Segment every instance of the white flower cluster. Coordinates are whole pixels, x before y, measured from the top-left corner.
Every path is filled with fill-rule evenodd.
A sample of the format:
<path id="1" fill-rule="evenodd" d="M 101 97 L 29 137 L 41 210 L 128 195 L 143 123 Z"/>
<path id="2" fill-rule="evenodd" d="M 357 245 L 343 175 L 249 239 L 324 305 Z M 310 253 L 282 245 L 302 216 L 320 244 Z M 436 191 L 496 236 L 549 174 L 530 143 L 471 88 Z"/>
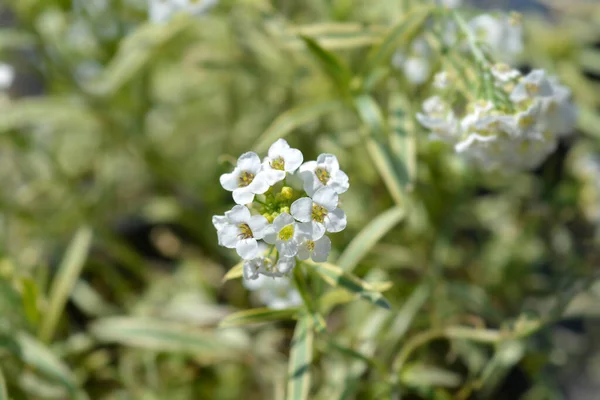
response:
<path id="1" fill-rule="evenodd" d="M 299 150 L 291 148 L 285 140 L 279 139 L 271 146 L 262 162 L 255 152 L 247 152 L 240 156 L 233 171 L 222 175 L 219 180 L 224 189 L 232 192 L 233 200 L 238 204 L 223 215 L 213 217 L 213 224 L 217 230 L 219 244 L 228 248 L 235 248 L 238 254 L 244 261 L 243 271 L 245 280 L 257 279 L 260 274 L 278 278 L 289 273 L 296 266 L 296 258 L 303 260 L 310 258 L 316 262 L 325 262 L 331 249 L 331 242 L 326 233 L 341 232 L 346 226 L 346 215 L 339 206 L 339 195 L 349 189 L 349 177 L 341 170 L 336 157 L 330 154 L 321 154 L 316 161 L 303 162 L 303 155 Z M 303 181 L 303 190 L 294 189 L 286 184 L 297 176 Z"/>
<path id="2" fill-rule="evenodd" d="M 14 69 L 10 64 L 0 63 L 0 91 L 4 91 L 9 89 L 13 82 L 15 77 L 15 73 Z"/>
<path id="3" fill-rule="evenodd" d="M 483 14 L 475 17 L 467 23 L 467 27 L 478 41 L 494 58 L 503 62 L 513 62 L 516 57 L 523 52 L 524 47 L 523 40 L 523 30 L 520 15 L 516 13 L 509 14 L 502 14 L 495 15 L 489 14 Z M 425 34 L 414 38 L 409 49 L 396 51 L 392 59 L 392 65 L 397 69 L 402 71 L 407 81 L 416 85 L 420 85 L 426 82 L 432 72 L 432 68 L 436 63 L 434 59 L 435 51 L 427 40 Z M 443 25 L 443 41 L 445 45 L 451 47 L 457 45 L 467 52 L 468 46 L 463 42 L 457 43 L 457 27 L 453 20 L 446 20 Z M 441 0 L 440 5 L 449 8 L 456 8 L 461 5 L 461 1 Z"/>
<path id="4" fill-rule="evenodd" d="M 148 12 L 150 21 L 157 23 L 167 22 L 175 14 L 179 12 L 186 12 L 193 15 L 199 15 L 205 13 L 216 4 L 219 0 L 148 0 Z"/>
<path id="5" fill-rule="evenodd" d="M 490 69 L 490 73 L 494 80 L 494 86 L 490 98 L 481 99 L 468 104 L 453 104 L 451 94 L 434 96 L 426 100 L 423 105 L 423 112 L 417 114 L 417 118 L 422 125 L 432 131 L 429 138 L 446 141 L 454 146 L 455 151 L 468 160 L 488 169 L 504 168 L 523 169 L 532 169 L 538 166 L 556 147 L 559 137 L 569 134 L 574 127 L 576 114 L 574 105 L 570 102 L 570 90 L 562 85 L 553 77 L 548 77 L 544 70 L 534 70 L 525 76 L 504 64 L 497 64 Z"/>

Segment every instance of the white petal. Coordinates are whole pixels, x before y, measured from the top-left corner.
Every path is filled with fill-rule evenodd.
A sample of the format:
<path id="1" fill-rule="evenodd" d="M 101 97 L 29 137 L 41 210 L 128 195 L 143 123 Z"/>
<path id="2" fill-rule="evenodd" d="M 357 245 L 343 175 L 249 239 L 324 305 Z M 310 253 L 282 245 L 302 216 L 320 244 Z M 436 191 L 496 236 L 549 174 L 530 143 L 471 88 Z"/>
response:
<path id="1" fill-rule="evenodd" d="M 242 205 L 252 203 L 254 199 L 254 193 L 251 191 L 249 186 L 246 187 L 238 188 L 234 190 L 232 194 L 233 196 L 233 200 L 238 204 Z"/>
<path id="2" fill-rule="evenodd" d="M 341 194 L 347 191 L 349 187 L 349 179 L 347 175 L 342 171 L 338 170 L 336 174 L 332 176 L 327 186 L 333 189 L 337 194 Z"/>
<path id="3" fill-rule="evenodd" d="M 250 261 L 245 261 L 243 265 L 243 276 L 245 280 L 255 280 L 259 277 L 258 270 L 259 268 L 259 264 L 254 260 L 248 260 Z"/>
<path id="4" fill-rule="evenodd" d="M 235 248 L 237 244 L 238 240 L 239 230 L 235 225 L 228 224 L 218 231 L 219 243 L 223 246 L 229 248 Z"/>
<path id="5" fill-rule="evenodd" d="M 254 291 L 262 289 L 265 285 L 265 281 L 267 278 L 263 275 L 259 275 L 256 267 L 252 268 L 252 266 L 248 267 L 249 271 L 246 273 L 246 264 L 250 263 L 254 264 L 254 259 L 250 261 L 244 263 L 243 272 L 243 278 L 242 282 L 244 287 L 249 290 Z M 253 268 L 256 272 L 256 279 L 250 279 L 245 276 L 253 274 Z"/>
<path id="6" fill-rule="evenodd" d="M 290 240 L 284 241 L 280 240 L 279 239 L 276 243 L 276 247 L 280 255 L 286 257 L 293 257 L 297 254 L 298 248 L 298 244 L 295 240 Z"/>
<path id="7" fill-rule="evenodd" d="M 335 155 L 326 153 L 323 153 L 318 156 L 317 160 L 317 164 L 325 164 L 330 174 L 336 173 L 338 169 L 339 171 L 339 164 L 337 159 Z"/>
<path id="8" fill-rule="evenodd" d="M 299 172 L 302 177 L 309 174 L 306 173 L 314 174 L 314 172 L 317 167 L 317 162 L 315 161 L 310 161 L 303 163 L 299 168 Z"/>
<path id="9" fill-rule="evenodd" d="M 258 247 L 256 239 L 250 238 L 248 239 L 243 239 L 238 242 L 236 246 L 236 250 L 239 256 L 247 261 L 256 257 L 258 252 Z"/>
<path id="10" fill-rule="evenodd" d="M 311 221 L 309 222 L 297 223 L 296 228 L 297 233 L 299 238 L 304 238 L 309 239 L 314 241 L 319 239 L 325 234 L 325 229 L 324 225 L 319 223 L 315 221 Z"/>
<path id="11" fill-rule="evenodd" d="M 323 236 L 322 238 L 315 242 L 314 250 L 312 256 L 312 260 L 316 262 L 326 262 L 331 248 L 331 241 L 328 236 Z"/>
<path id="12" fill-rule="evenodd" d="M 279 139 L 273 143 L 270 147 L 268 151 L 268 156 L 273 159 L 274 159 L 282 155 L 285 150 L 290 148 L 290 147 L 286 140 L 282 139 Z"/>
<path id="13" fill-rule="evenodd" d="M 236 205 L 229 211 L 225 212 L 225 216 L 232 224 L 237 225 L 244 223 L 248 223 L 251 217 L 250 210 L 246 206 L 242 205 Z"/>
<path id="14" fill-rule="evenodd" d="M 247 171 L 255 174 L 259 171 L 261 164 L 259 156 L 253 152 L 246 152 L 239 157 L 237 161 L 237 168 L 241 171 Z"/>
<path id="15" fill-rule="evenodd" d="M 278 182 L 282 181 L 286 176 L 286 171 L 276 170 L 270 167 L 268 160 L 263 166 L 263 170 L 260 175 L 264 175 L 264 179 L 266 180 L 267 184 L 272 186 Z"/>
<path id="16" fill-rule="evenodd" d="M 311 255 L 311 252 L 308 247 L 308 241 L 304 241 L 299 245 L 298 250 L 297 256 L 300 260 L 304 260 L 308 259 Z"/>
<path id="17" fill-rule="evenodd" d="M 345 229 L 347 224 L 345 212 L 339 208 L 336 209 L 328 213 L 325 219 L 325 226 L 328 232 L 339 232 Z"/>
<path id="18" fill-rule="evenodd" d="M 312 197 L 314 203 L 320 205 L 329 211 L 336 209 L 338 202 L 338 195 L 332 188 L 324 187 L 317 190 Z"/>
<path id="19" fill-rule="evenodd" d="M 313 202 L 309 197 L 304 197 L 294 201 L 291 206 L 290 210 L 293 217 L 297 220 L 303 222 L 308 222 L 312 220 L 312 212 Z"/>
<path id="20" fill-rule="evenodd" d="M 265 231 L 269 224 L 267 220 L 264 216 L 260 215 L 252 216 L 248 222 L 248 224 L 252 231 L 253 237 L 256 239 L 262 239 L 265 233 Z"/>
<path id="21" fill-rule="evenodd" d="M 224 174 L 221 175 L 219 180 L 223 188 L 228 191 L 232 191 L 238 188 L 238 181 L 240 173 L 239 169 L 235 168 L 233 172 Z"/>
<path id="22" fill-rule="evenodd" d="M 271 224 L 265 228 L 265 229 L 263 233 L 263 237 L 262 239 L 267 243 L 273 245 L 276 243 L 277 237 L 279 230 L 275 225 Z"/>
<path id="23" fill-rule="evenodd" d="M 286 274 L 292 270 L 295 266 L 296 262 L 294 257 L 279 257 L 279 259 L 276 265 L 276 267 L 281 273 Z"/>
<path id="24" fill-rule="evenodd" d="M 297 149 L 287 149 L 283 152 L 283 156 L 285 163 L 284 167 L 286 172 L 292 173 L 302 164 L 303 160 L 303 156 L 301 151 Z"/>
<path id="25" fill-rule="evenodd" d="M 221 230 L 227 223 L 228 222 L 228 218 L 224 215 L 215 215 L 212 217 L 212 221 L 213 225 L 217 231 Z"/>
<path id="26" fill-rule="evenodd" d="M 262 171 L 257 173 L 256 174 L 253 180 L 248 186 L 247 188 L 253 193 L 258 194 L 262 194 L 266 192 L 269 188 L 270 186 L 264 173 Z"/>
<path id="27" fill-rule="evenodd" d="M 282 213 L 276 217 L 273 222 L 273 225 L 278 233 L 282 228 L 293 223 L 294 219 L 290 214 L 286 213 Z"/>

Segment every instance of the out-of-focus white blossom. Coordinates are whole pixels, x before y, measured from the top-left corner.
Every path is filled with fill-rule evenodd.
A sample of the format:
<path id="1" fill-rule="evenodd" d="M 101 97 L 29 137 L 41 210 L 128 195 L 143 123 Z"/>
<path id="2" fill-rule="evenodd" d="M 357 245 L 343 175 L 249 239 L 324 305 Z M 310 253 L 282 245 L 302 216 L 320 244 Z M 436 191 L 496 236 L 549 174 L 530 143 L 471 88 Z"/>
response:
<path id="1" fill-rule="evenodd" d="M 425 82 L 431 73 L 431 64 L 430 59 L 432 55 L 432 49 L 424 38 L 416 38 L 412 43 L 408 53 L 400 50 L 395 53 L 392 59 L 392 65 L 396 68 L 402 70 L 407 80 L 412 83 L 417 85 L 422 84 Z"/>
<path id="2" fill-rule="evenodd" d="M 574 127 L 576 114 L 574 106 L 570 100 L 570 91 L 559 83 L 555 78 L 548 78 L 544 70 L 534 70 L 524 77 L 517 71 L 507 66 L 494 66 L 490 71 L 496 80 L 494 89 L 496 93 L 494 98 L 472 102 L 465 107 L 461 107 L 462 115 L 457 115 L 451 104 L 440 96 L 431 97 L 423 105 L 423 112 L 417 114 L 417 118 L 422 125 L 431 131 L 430 138 L 438 140 L 442 140 L 453 145 L 456 152 L 468 161 L 488 169 L 533 169 L 540 165 L 543 161 L 556 147 L 560 136 L 570 133 Z"/>
<path id="3" fill-rule="evenodd" d="M 506 15 L 495 16 L 488 14 L 479 15 L 471 20 L 468 24 L 477 39 L 482 43 L 486 45 L 493 56 L 502 61 L 509 62 L 514 60 L 516 56 L 522 53 L 524 48 L 523 39 L 523 30 L 520 15 L 515 13 L 508 16 Z"/>
<path id="4" fill-rule="evenodd" d="M 206 12 L 215 5 L 217 4 L 218 0 L 148 0 L 148 13 L 150 21 L 157 23 L 167 22 L 173 15 L 179 12 L 186 12 L 193 15 L 200 15 Z"/>
<path id="5" fill-rule="evenodd" d="M 243 285 L 250 291 L 255 292 L 260 302 L 272 309 L 283 309 L 295 307 L 302 304 L 302 299 L 297 289 L 292 284 L 290 278 L 286 277 L 269 277 L 262 275 L 253 280 L 243 279 Z"/>
<path id="6" fill-rule="evenodd" d="M 0 91 L 7 90 L 12 84 L 14 80 L 15 74 L 14 68 L 10 64 L 0 63 Z"/>

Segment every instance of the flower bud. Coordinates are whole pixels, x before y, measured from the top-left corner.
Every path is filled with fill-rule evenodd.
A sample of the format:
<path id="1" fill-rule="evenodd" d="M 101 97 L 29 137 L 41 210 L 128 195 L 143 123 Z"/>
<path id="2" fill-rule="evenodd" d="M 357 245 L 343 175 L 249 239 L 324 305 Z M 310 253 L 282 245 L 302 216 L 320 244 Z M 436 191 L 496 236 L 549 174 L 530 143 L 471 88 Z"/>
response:
<path id="1" fill-rule="evenodd" d="M 292 199 L 294 192 L 292 188 L 288 186 L 284 186 L 281 190 L 281 198 L 287 200 L 288 200 Z"/>
<path id="2" fill-rule="evenodd" d="M 280 209 L 281 213 L 286 213 L 290 214 L 290 207 L 285 206 Z"/>

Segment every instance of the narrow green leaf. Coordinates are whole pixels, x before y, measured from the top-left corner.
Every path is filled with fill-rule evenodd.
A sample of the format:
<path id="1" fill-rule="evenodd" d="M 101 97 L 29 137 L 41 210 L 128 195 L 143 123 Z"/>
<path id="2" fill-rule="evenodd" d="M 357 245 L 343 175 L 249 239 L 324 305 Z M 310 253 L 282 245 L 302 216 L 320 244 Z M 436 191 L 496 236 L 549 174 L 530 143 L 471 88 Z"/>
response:
<path id="1" fill-rule="evenodd" d="M 288 371 L 287 400 L 304 400 L 309 399 L 310 385 L 311 381 L 310 366 L 312 362 L 314 334 L 313 329 L 313 318 L 308 315 L 304 315 L 297 323 L 292 341 L 289 362 Z"/>
<path id="2" fill-rule="evenodd" d="M 201 330 L 195 327 L 174 322 L 142 317 L 111 317 L 98 320 L 92 324 L 90 331 L 95 338 L 103 342 L 116 343 L 127 346 L 161 352 L 180 353 L 222 359 L 234 359 L 240 357 L 249 344 L 247 336 L 240 331 L 215 331 Z"/>
<path id="3" fill-rule="evenodd" d="M 293 308 L 278 310 L 267 308 L 258 308 L 254 309 L 237 312 L 230 314 L 221 321 L 219 325 L 221 327 L 227 327 L 244 325 L 256 323 L 271 322 L 271 321 L 292 319 L 295 317 L 299 310 L 298 308 Z"/>
<path id="4" fill-rule="evenodd" d="M 422 284 L 413 290 L 413 291 L 406 301 L 405 301 L 400 310 L 395 317 L 392 325 L 389 331 L 390 336 L 397 342 L 403 339 L 404 336 L 408 331 L 414 319 L 426 302 L 429 297 L 431 291 L 428 285 Z"/>
<path id="5" fill-rule="evenodd" d="M 108 96 L 120 89 L 126 83 L 139 74 L 141 70 L 152 64 L 150 60 L 160 54 L 160 50 L 178 35 L 195 23 L 194 19 L 183 16 L 174 19 L 168 24 L 145 24 L 141 26 L 122 41 L 117 53 L 97 80 L 86 89 L 95 95 Z"/>
<path id="6" fill-rule="evenodd" d="M 416 175 L 416 167 L 417 149 L 414 126 L 412 126 L 412 119 L 409 115 L 410 105 L 406 98 L 395 92 L 391 97 L 389 103 L 390 149 L 395 168 L 403 190 L 407 190 L 411 189 Z"/>
<path id="7" fill-rule="evenodd" d="M 45 345 L 34 338 L 23 332 L 18 332 L 13 337 L 13 341 L 0 343 L 0 347 L 4 347 L 11 352 L 25 364 L 42 374 L 59 382 L 72 393 L 76 393 L 78 390 L 76 380 L 72 373 L 64 363 Z"/>
<path id="8" fill-rule="evenodd" d="M 243 262 L 240 262 L 230 269 L 225 275 L 222 280 L 223 283 L 229 280 L 240 278 L 243 276 Z"/>
<path id="9" fill-rule="evenodd" d="M 342 108 L 343 106 L 342 102 L 335 100 L 322 100 L 310 104 L 297 107 L 287 111 L 280 115 L 267 129 L 258 139 L 255 148 L 256 152 L 263 152 L 267 150 L 272 143 L 278 139 L 286 136 L 295 129 L 302 125 L 316 120 L 326 114 L 332 113 Z"/>
<path id="10" fill-rule="evenodd" d="M 380 214 L 362 229 L 354 238 L 346 248 L 337 261 L 337 265 L 347 272 L 351 272 L 361 260 L 383 236 L 403 219 L 405 215 L 405 209 L 395 206 Z"/>
<path id="11" fill-rule="evenodd" d="M 349 347 L 341 344 L 331 339 L 328 342 L 328 344 L 331 348 L 340 352 L 358 361 L 362 362 L 375 369 L 383 373 L 383 367 L 376 360 Z"/>
<path id="12" fill-rule="evenodd" d="M 429 387 L 434 388 L 442 387 L 449 388 L 456 388 L 462 383 L 462 377 L 458 374 L 449 370 L 434 366 L 426 365 L 418 363 L 416 364 L 407 365 L 402 371 L 400 377 L 400 381 L 405 385 L 412 387 L 425 388 Z"/>
<path id="13" fill-rule="evenodd" d="M 348 93 L 352 74 L 348 68 L 336 55 L 325 49 L 317 42 L 313 39 L 309 37 L 300 35 L 300 37 L 304 42 L 311 53 L 319 62 L 324 71 L 332 80 L 339 89 L 341 93 Z"/>
<path id="14" fill-rule="evenodd" d="M 6 381 L 3 374 L 1 366 L 0 367 L 0 400 L 9 400 L 8 393 L 6 385 Z"/>
<path id="15" fill-rule="evenodd" d="M 590 136 L 595 138 L 600 139 L 600 113 L 589 107 L 581 106 L 578 109 L 578 128 Z"/>
<path id="16" fill-rule="evenodd" d="M 49 304 L 41 325 L 39 336 L 43 341 L 48 342 L 52 339 L 65 305 L 81 272 L 86 260 L 92 239 L 92 232 L 90 228 L 86 227 L 82 227 L 76 233 L 68 248 L 64 257 L 58 268 L 57 274 L 52 283 L 49 296 Z"/>
<path id="17" fill-rule="evenodd" d="M 22 290 L 22 297 L 24 310 L 27 317 L 30 323 L 34 325 L 38 323 L 40 316 L 39 311 L 37 306 L 38 300 L 38 288 L 36 283 L 33 279 L 29 278 L 24 278 L 21 280 Z"/>
<path id="18" fill-rule="evenodd" d="M 387 64 L 393 52 L 400 48 L 407 46 L 412 40 L 416 36 L 420 33 L 427 18 L 431 15 L 432 7 L 424 7 L 415 9 L 409 13 L 395 26 L 384 36 L 380 44 L 374 48 L 367 58 L 367 64 L 366 72 L 382 64 Z"/>
<path id="19" fill-rule="evenodd" d="M 376 305 L 386 309 L 390 308 L 389 303 L 381 293 L 374 291 L 371 285 L 352 274 L 343 270 L 338 266 L 327 263 L 313 263 L 307 263 L 312 266 L 321 277 L 331 286 L 343 288 L 348 291 L 354 293 Z"/>
<path id="20" fill-rule="evenodd" d="M 388 129 L 382 112 L 375 100 L 370 95 L 359 95 L 354 100 L 354 104 L 361 120 L 369 129 L 372 135 L 377 140 L 384 140 L 387 136 Z"/>
<path id="21" fill-rule="evenodd" d="M 397 175 L 392 161 L 388 153 L 386 146 L 379 143 L 372 138 L 369 137 L 365 139 L 365 145 L 371 159 L 395 203 L 399 206 L 405 206 L 404 194 L 401 183 L 402 179 Z"/>

